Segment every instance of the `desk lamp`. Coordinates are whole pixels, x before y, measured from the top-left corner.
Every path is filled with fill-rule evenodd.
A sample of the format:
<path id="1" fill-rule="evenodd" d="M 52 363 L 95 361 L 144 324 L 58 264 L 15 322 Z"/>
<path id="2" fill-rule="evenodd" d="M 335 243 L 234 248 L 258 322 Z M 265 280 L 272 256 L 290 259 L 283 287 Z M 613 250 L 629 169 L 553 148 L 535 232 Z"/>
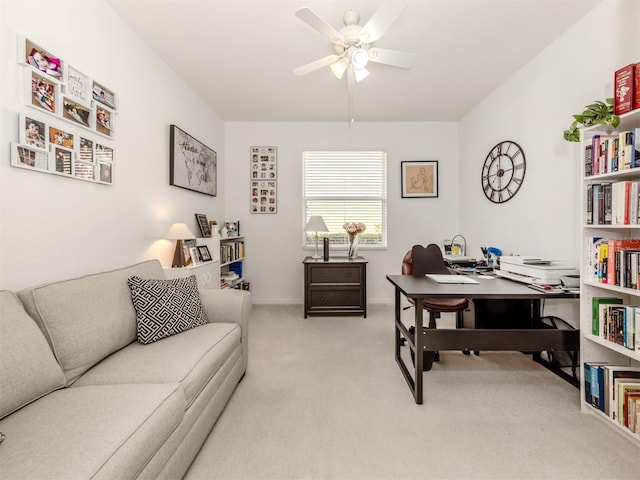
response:
<path id="1" fill-rule="evenodd" d="M 311 258 L 318 259 L 322 257 L 318 253 L 318 232 L 329 232 L 328 228 L 322 217 L 323 216 L 310 216 L 307 224 L 304 229 L 305 232 L 315 232 L 315 254 Z"/>
<path id="2" fill-rule="evenodd" d="M 172 264 L 172 268 L 186 267 L 186 261 L 184 253 L 183 239 L 191 239 L 196 237 L 184 223 L 174 223 L 164 237 L 169 240 L 176 240 L 176 245 Z"/>

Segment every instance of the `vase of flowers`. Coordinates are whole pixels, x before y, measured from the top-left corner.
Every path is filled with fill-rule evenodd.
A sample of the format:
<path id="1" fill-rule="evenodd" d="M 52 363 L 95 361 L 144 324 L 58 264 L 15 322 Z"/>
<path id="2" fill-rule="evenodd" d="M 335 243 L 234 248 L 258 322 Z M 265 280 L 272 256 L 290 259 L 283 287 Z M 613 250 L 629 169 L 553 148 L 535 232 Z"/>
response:
<path id="1" fill-rule="evenodd" d="M 352 259 L 357 257 L 358 243 L 358 235 L 366 230 L 366 225 L 362 223 L 349 222 L 342 225 L 348 235 L 349 241 L 348 254 L 348 258 Z"/>

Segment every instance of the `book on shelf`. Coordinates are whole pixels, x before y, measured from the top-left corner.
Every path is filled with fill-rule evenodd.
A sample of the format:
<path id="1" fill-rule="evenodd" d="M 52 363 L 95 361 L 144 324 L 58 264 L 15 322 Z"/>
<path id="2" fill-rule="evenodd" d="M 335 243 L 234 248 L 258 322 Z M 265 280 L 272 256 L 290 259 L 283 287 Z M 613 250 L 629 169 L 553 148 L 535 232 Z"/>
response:
<path id="1" fill-rule="evenodd" d="M 600 315 L 600 306 L 610 304 L 622 304 L 623 300 L 619 298 L 613 297 L 593 297 L 592 300 L 592 335 L 599 335 L 599 331 L 600 325 L 599 321 Z"/>
<path id="2" fill-rule="evenodd" d="M 640 367 L 623 366 L 615 365 L 599 365 L 595 368 L 602 369 L 603 373 L 602 377 L 603 381 L 603 386 L 605 394 L 604 403 L 604 413 L 608 415 L 612 420 L 616 420 L 617 414 L 617 399 L 618 395 L 616 389 L 616 382 L 634 380 L 640 381 Z"/>
<path id="3" fill-rule="evenodd" d="M 611 418 L 620 424 L 625 425 L 625 413 L 624 403 L 626 399 L 624 395 L 635 392 L 640 392 L 640 378 L 630 378 L 626 379 L 622 378 L 616 378 L 614 382 L 615 408 L 612 408 L 613 414 Z"/>
<path id="4" fill-rule="evenodd" d="M 640 382 L 632 385 L 628 388 L 623 388 L 619 393 L 619 402 L 618 406 L 619 418 L 619 423 L 628 428 L 630 427 L 631 405 L 635 399 L 640 399 Z"/>
<path id="5" fill-rule="evenodd" d="M 586 178 L 594 174 L 592 167 L 593 159 L 592 151 L 593 153 L 593 147 L 590 143 L 584 147 L 584 170 Z"/>
<path id="6" fill-rule="evenodd" d="M 637 350 L 636 339 L 636 311 L 640 309 L 636 306 L 632 305 L 614 304 L 600 304 L 598 307 L 598 319 L 592 323 L 592 333 L 603 339 L 632 350 Z M 595 326 L 597 322 L 597 334 L 595 331 Z"/>
<path id="7" fill-rule="evenodd" d="M 633 106 L 634 93 L 634 64 L 629 64 L 615 71 L 614 76 L 614 115 L 620 115 L 626 113 L 632 110 Z"/>
<path id="8" fill-rule="evenodd" d="M 605 362 L 585 362 L 583 366 L 584 386 L 585 402 L 595 407 L 604 411 L 604 371 L 600 368 L 607 363 Z"/>
<path id="9" fill-rule="evenodd" d="M 627 426 L 632 433 L 640 433 L 640 395 L 633 395 L 629 397 L 627 404 Z"/>

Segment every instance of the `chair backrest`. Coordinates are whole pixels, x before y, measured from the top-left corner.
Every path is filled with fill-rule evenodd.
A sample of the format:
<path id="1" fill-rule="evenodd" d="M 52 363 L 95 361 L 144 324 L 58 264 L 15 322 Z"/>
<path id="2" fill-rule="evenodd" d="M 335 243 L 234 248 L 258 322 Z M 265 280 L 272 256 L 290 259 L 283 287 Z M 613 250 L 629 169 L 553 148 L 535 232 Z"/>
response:
<path id="1" fill-rule="evenodd" d="M 448 274 L 452 273 L 447 268 L 445 263 L 439 245 L 431 243 L 425 247 L 418 245 L 414 245 L 410 251 L 404 256 L 402 266 L 402 274 L 420 276 L 427 274 Z"/>

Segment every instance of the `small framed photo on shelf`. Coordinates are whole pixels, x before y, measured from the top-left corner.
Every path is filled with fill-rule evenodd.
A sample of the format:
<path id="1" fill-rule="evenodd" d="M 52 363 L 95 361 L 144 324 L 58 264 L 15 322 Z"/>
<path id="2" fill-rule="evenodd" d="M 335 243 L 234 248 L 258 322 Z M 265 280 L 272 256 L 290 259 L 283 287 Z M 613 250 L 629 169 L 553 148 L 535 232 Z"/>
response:
<path id="1" fill-rule="evenodd" d="M 43 171 L 49 171 L 49 153 L 40 149 L 25 145 L 14 143 L 12 143 L 11 158 L 11 165 L 18 167 Z"/>
<path id="2" fill-rule="evenodd" d="M 225 227 L 227 228 L 228 236 L 229 237 L 235 237 L 240 235 L 240 230 L 239 221 L 234 221 L 236 222 L 225 222 Z"/>
<path id="3" fill-rule="evenodd" d="M 50 125 L 49 130 L 49 141 L 51 144 L 71 149 L 75 147 L 74 140 L 75 138 L 73 133 L 58 128 Z"/>
<path id="4" fill-rule="evenodd" d="M 37 119 L 29 115 L 21 114 L 20 115 L 20 143 L 33 147 L 46 150 L 48 145 L 47 136 L 47 126 L 45 122 Z"/>
<path id="5" fill-rule="evenodd" d="M 32 41 L 21 36 L 19 39 L 19 48 L 21 52 L 21 62 L 30 66 L 42 74 L 61 82 L 63 75 L 63 63 L 58 56 L 37 45 Z"/>
<path id="6" fill-rule="evenodd" d="M 92 120 L 92 114 L 91 109 L 84 106 L 68 98 L 63 96 L 63 118 L 87 128 L 91 128 Z"/>
<path id="7" fill-rule="evenodd" d="M 438 197 L 438 161 L 401 161 L 402 198 L 433 198 Z"/>
<path id="8" fill-rule="evenodd" d="M 31 70 L 28 72 L 29 78 L 27 81 L 28 97 L 27 95 L 29 105 L 51 114 L 57 114 L 58 101 L 60 96 L 59 91 L 59 85 L 43 75 Z"/>
<path id="9" fill-rule="evenodd" d="M 201 260 L 200 255 L 198 247 L 189 247 L 189 251 L 192 261 L 192 265 L 197 265 L 202 263 L 202 258 Z"/>
<path id="10" fill-rule="evenodd" d="M 67 97 L 80 103 L 87 106 L 91 106 L 91 82 L 90 78 L 70 65 L 67 65 L 66 82 L 64 88 L 64 92 Z"/>
<path id="11" fill-rule="evenodd" d="M 51 152 L 53 156 L 54 162 L 55 172 L 66 175 L 72 175 L 72 167 L 74 158 L 74 154 L 73 150 L 65 148 L 64 147 L 52 144 L 51 147 Z"/>
<path id="12" fill-rule="evenodd" d="M 92 92 L 93 99 L 97 102 L 113 110 L 117 110 L 116 97 L 114 92 L 98 83 L 94 81 L 93 83 Z"/>
<path id="13" fill-rule="evenodd" d="M 211 237 L 211 231 L 207 217 L 205 214 L 195 214 L 195 215 L 202 237 Z"/>
<path id="14" fill-rule="evenodd" d="M 202 245 L 197 247 L 202 262 L 207 262 L 212 260 L 212 257 L 208 248 L 208 246 L 204 245 Z"/>
<path id="15" fill-rule="evenodd" d="M 96 131 L 101 134 L 109 137 L 113 137 L 113 116 L 111 111 L 105 108 L 100 106 L 96 106 L 95 111 L 95 123 Z"/>

